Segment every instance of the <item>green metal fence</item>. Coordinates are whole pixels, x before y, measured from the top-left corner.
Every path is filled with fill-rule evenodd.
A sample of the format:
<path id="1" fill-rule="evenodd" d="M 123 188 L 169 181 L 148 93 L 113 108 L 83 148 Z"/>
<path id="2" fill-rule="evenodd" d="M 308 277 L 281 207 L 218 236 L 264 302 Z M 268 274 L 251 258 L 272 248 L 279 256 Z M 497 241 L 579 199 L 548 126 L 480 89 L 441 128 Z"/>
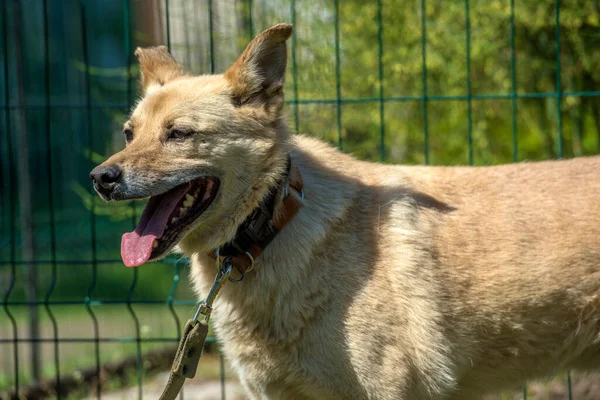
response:
<path id="1" fill-rule="evenodd" d="M 107 205 L 97 199 L 86 177 L 93 166 L 122 146 L 119 127 L 136 98 L 137 67 L 132 53 L 137 45 L 167 44 L 175 56 L 195 73 L 222 72 L 255 33 L 279 21 L 294 23 L 286 88 L 290 127 L 294 130 L 318 136 L 361 158 L 399 163 L 452 164 L 490 164 L 523 160 L 567 157 L 599 153 L 600 141 L 600 6 L 586 0 L 525 2 L 510 0 L 413 1 L 305 0 L 144 0 L 3 0 L 1 4 L 1 78 L 0 197 L 0 393 L 25 391 L 42 398 L 45 386 L 34 384 L 47 379 L 53 397 L 86 396 L 100 398 L 104 389 L 133 385 L 136 391 L 123 396 L 141 398 L 165 361 L 150 362 L 171 351 L 181 333 L 181 322 L 192 314 L 196 301 L 187 284 L 186 261 L 172 258 L 137 269 L 124 269 L 118 255 L 120 234 L 134 226 L 140 212 L 139 204 Z M 218 353 L 201 361 L 215 370 L 201 373 L 203 379 L 218 378 L 225 398 L 225 365 Z M 572 398 L 571 376 L 565 376 L 565 397 Z"/>

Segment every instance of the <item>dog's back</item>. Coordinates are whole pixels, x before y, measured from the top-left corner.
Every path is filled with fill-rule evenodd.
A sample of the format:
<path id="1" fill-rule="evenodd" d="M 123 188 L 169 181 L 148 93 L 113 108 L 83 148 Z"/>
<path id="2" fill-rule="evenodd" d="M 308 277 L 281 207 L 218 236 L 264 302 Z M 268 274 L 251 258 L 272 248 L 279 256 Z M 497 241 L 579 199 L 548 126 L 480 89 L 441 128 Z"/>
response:
<path id="1" fill-rule="evenodd" d="M 422 178 L 422 186 L 416 183 L 417 188 L 435 193 L 436 198 L 456 209 L 432 218 L 434 244 L 437 260 L 449 298 L 446 310 L 456 319 L 448 321 L 448 327 L 461 326 L 454 345 L 462 356 L 457 362 L 464 368 L 462 387 L 502 385 L 515 377 L 526 378 L 570 366 L 583 367 L 600 365 L 600 352 L 589 348 L 597 345 L 600 339 L 600 213 L 600 156 L 564 161 L 525 163 L 488 168 L 466 169 L 447 169 Z M 499 381 L 488 383 L 484 376 L 493 376 Z"/>
<path id="2" fill-rule="evenodd" d="M 389 167 L 374 174 L 367 173 L 364 182 L 377 194 L 377 215 L 368 228 L 375 234 L 378 251 L 376 263 L 385 267 L 385 271 L 374 276 L 372 286 L 357 303 L 361 307 L 368 304 L 380 314 L 390 314 L 383 324 L 360 332 L 358 342 L 395 343 L 401 335 L 402 347 L 412 347 L 408 356 L 416 366 L 420 381 L 443 385 L 445 371 L 447 384 L 458 384 L 461 399 L 541 375 L 550 374 L 567 367 L 596 368 L 600 365 L 600 203 L 600 156 L 570 160 L 516 164 L 491 167 Z M 404 313 L 405 325 L 400 332 L 391 328 L 392 314 Z M 377 279 L 390 281 L 394 298 L 382 298 L 380 288 L 386 285 Z M 383 375 L 396 373 L 399 363 L 390 363 L 387 371 L 378 371 Z M 366 167 L 362 165 L 352 173 L 356 175 Z M 426 375 L 435 372 L 437 382 Z M 381 368 L 370 365 L 364 371 Z"/>

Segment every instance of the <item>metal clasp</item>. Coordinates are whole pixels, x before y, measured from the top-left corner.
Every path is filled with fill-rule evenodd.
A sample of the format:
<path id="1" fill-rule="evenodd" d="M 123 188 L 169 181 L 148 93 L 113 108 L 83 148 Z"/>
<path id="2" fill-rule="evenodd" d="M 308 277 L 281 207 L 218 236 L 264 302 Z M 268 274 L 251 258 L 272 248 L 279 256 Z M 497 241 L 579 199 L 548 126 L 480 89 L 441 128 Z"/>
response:
<path id="1" fill-rule="evenodd" d="M 284 194 L 283 199 L 287 198 L 289 194 L 289 183 L 290 182 L 286 183 L 284 190 Z M 303 189 L 302 188 L 299 192 L 301 198 L 303 201 L 305 197 L 304 194 Z"/>
<path id="2" fill-rule="evenodd" d="M 212 309 L 212 305 L 221 287 L 228 279 L 233 268 L 232 264 L 230 261 L 231 257 L 228 257 L 220 263 L 219 254 L 219 250 L 217 250 L 216 262 L 217 264 L 217 273 L 214 281 L 205 300 L 200 303 L 193 318 L 193 321 L 197 321 L 201 313 L 204 317 L 205 321 L 208 323 Z"/>

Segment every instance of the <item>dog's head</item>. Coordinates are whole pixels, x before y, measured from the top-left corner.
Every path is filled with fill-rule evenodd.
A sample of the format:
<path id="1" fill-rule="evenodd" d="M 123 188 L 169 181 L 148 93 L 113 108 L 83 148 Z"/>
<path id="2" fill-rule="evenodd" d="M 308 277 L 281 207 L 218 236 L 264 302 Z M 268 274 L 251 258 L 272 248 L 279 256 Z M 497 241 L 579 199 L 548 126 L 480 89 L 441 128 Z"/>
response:
<path id="1" fill-rule="evenodd" d="M 125 265 L 134 266 L 163 257 L 178 244 L 185 253 L 210 250 L 233 238 L 237 227 L 258 204 L 285 171 L 288 132 L 281 113 L 284 102 L 283 87 L 287 56 L 286 41 L 292 34 L 292 25 L 278 24 L 256 36 L 237 60 L 223 75 L 191 76 L 171 56 L 166 47 L 138 48 L 135 53 L 140 63 L 142 97 L 124 126 L 125 148 L 94 169 L 90 175 L 97 191 L 104 200 L 150 199 L 135 231 L 122 235 L 121 252 Z"/>

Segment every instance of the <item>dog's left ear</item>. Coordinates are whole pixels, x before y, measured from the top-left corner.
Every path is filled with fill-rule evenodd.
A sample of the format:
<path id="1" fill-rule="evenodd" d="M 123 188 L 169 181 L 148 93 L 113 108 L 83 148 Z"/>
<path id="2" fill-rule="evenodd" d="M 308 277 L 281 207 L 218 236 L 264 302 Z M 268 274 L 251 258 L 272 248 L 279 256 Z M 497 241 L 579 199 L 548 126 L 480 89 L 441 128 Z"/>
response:
<path id="1" fill-rule="evenodd" d="M 292 25 L 282 23 L 274 26 L 256 36 L 232 66 L 225 72 L 224 76 L 231 86 L 234 104 L 238 106 L 249 104 L 273 108 L 278 112 L 283 106 L 283 89 L 287 59 L 286 40 L 292 35 Z"/>
<path id="2" fill-rule="evenodd" d="M 158 47 L 137 48 L 134 53 L 138 59 L 140 64 L 141 72 L 140 84 L 144 95 L 172 80 L 176 79 L 187 74 L 183 67 L 173 59 L 166 46 L 156 46 Z"/>

